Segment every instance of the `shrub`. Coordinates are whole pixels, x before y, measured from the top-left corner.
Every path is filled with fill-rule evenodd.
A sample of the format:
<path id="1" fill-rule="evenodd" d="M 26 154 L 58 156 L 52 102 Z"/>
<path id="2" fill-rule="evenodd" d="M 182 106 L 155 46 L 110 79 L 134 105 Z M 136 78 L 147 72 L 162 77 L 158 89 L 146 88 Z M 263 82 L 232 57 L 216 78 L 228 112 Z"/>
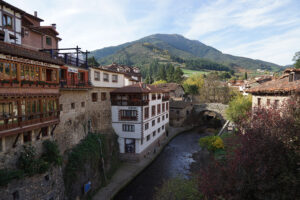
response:
<path id="1" fill-rule="evenodd" d="M 228 119 L 236 123 L 237 123 L 242 120 L 247 119 L 248 115 L 247 114 L 251 111 L 252 103 L 252 96 L 250 95 L 247 96 L 237 95 L 229 102 L 229 106 L 226 111 L 226 115 Z"/>
<path id="2" fill-rule="evenodd" d="M 8 184 L 11 180 L 15 179 L 19 179 L 23 177 L 24 176 L 24 172 L 22 170 L 12 169 L 1 169 L 0 172 L 0 186 L 4 186 Z"/>
<path id="3" fill-rule="evenodd" d="M 61 166 L 62 164 L 62 155 L 61 157 L 60 152 L 57 143 L 54 142 L 49 140 L 47 140 L 43 142 L 44 152 L 42 156 L 42 157 L 45 161 L 49 163 L 53 163 L 56 166 Z"/>
<path id="4" fill-rule="evenodd" d="M 176 177 L 176 178 L 171 179 L 163 183 L 162 187 L 155 189 L 157 190 L 154 199 L 157 200 L 198 200 L 202 199 L 202 196 L 198 190 L 196 180 L 193 179 L 191 180 L 184 179 L 180 177 Z"/>
<path id="5" fill-rule="evenodd" d="M 219 149 L 224 149 L 224 144 L 222 139 L 218 136 L 207 136 L 199 139 L 199 145 L 204 148 L 205 148 L 210 151 L 213 152 L 214 152 Z"/>

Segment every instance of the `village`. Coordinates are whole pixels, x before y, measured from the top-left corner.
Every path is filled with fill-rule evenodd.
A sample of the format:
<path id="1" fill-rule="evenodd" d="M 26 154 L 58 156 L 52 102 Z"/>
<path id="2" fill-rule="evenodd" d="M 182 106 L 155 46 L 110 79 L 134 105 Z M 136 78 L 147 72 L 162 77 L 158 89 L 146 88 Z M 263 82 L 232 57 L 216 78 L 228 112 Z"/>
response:
<path id="1" fill-rule="evenodd" d="M 279 109 L 287 105 L 289 100 L 294 100 L 294 95 L 299 93 L 300 83 L 300 69 L 286 68 L 277 77 L 273 74 L 263 74 L 239 80 L 234 79 L 216 80 L 216 86 L 205 86 L 212 83 L 201 74 L 204 83 L 195 91 L 187 89 L 187 83 L 197 76 L 185 77 L 181 75 L 181 82 L 159 82 L 151 84 L 145 82 L 140 67 L 113 62 L 109 65 L 90 63 L 89 50 L 83 50 L 79 46 L 60 48 L 59 44 L 61 40 L 56 24 L 40 25 L 44 20 L 39 17 L 38 12 L 31 14 L 4 1 L 0 1 L 0 90 L 1 111 L 0 124 L 0 200 L 29 200 L 34 199 L 49 200 L 72 199 L 129 199 L 120 197 L 127 185 L 157 159 L 170 142 L 176 141 L 177 136 L 195 130 L 205 132 L 205 136 L 215 135 L 225 141 L 217 148 L 224 149 L 226 142 L 222 135 L 233 134 L 239 132 L 239 128 L 246 133 L 248 129 L 243 120 L 227 111 L 240 104 L 232 100 L 236 98 L 248 99 L 251 105 L 246 108 L 253 112 L 257 109 Z M 296 144 L 298 154 L 299 133 L 295 132 L 292 141 Z M 204 97 L 205 87 L 218 92 Z M 242 117 L 246 118 L 246 110 Z M 195 86 L 200 82 L 195 81 Z M 198 148 L 198 138 L 196 142 Z"/>

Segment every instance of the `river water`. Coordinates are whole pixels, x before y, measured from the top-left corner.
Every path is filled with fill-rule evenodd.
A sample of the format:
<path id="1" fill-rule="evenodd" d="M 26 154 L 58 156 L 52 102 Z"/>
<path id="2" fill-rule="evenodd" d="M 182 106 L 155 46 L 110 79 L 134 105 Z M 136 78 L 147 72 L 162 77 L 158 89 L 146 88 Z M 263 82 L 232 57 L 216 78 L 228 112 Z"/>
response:
<path id="1" fill-rule="evenodd" d="M 201 134 L 194 130 L 191 131 L 185 132 L 177 136 L 171 141 L 169 143 L 153 163 L 149 166 L 129 184 L 115 196 L 114 200 L 152 200 L 153 196 L 155 192 L 155 188 L 159 188 L 164 180 L 178 176 L 188 177 L 190 172 L 190 165 L 193 161 L 192 154 L 196 152 L 202 150 L 198 144 L 199 138 L 204 136 L 207 134 Z"/>

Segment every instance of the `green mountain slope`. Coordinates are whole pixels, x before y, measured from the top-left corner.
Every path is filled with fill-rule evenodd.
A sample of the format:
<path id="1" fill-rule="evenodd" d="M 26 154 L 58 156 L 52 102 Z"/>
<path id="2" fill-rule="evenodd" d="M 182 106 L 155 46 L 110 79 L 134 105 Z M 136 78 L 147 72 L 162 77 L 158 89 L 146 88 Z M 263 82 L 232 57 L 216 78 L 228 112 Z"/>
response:
<path id="1" fill-rule="evenodd" d="M 249 58 L 233 56 L 228 54 L 224 54 L 220 51 L 212 47 L 206 45 L 196 40 L 190 40 L 180 35 L 174 34 L 157 34 L 148 36 L 136 41 L 130 42 L 117 46 L 105 48 L 93 51 L 90 55 L 95 57 L 101 64 L 108 64 L 115 62 L 123 64 L 140 66 L 141 67 L 149 65 L 152 61 L 156 59 L 160 62 L 170 62 L 175 65 L 185 67 L 185 60 L 203 59 L 227 66 L 232 69 L 236 69 L 241 68 L 251 70 L 264 69 L 276 71 L 282 68 L 278 65 L 260 60 L 249 59 Z"/>

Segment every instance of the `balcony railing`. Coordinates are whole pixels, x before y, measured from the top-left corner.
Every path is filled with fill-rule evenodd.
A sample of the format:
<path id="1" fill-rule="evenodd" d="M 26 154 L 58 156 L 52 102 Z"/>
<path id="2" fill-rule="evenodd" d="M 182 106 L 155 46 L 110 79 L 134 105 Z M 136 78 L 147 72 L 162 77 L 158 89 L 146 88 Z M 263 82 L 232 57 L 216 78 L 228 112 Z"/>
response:
<path id="1" fill-rule="evenodd" d="M 69 88 L 80 89 L 91 88 L 91 84 L 87 82 L 75 82 L 75 80 L 72 84 L 72 82 L 68 82 L 67 80 L 61 80 L 60 83 L 60 88 Z"/>
<path id="2" fill-rule="evenodd" d="M 21 128 L 24 126 L 32 125 L 49 121 L 57 119 L 59 119 L 60 112 L 58 111 L 50 111 L 52 112 L 40 113 L 36 113 L 32 114 L 15 116 L 11 115 L 4 116 L 0 116 L 0 131 L 7 130 L 15 128 Z"/>
<path id="3" fill-rule="evenodd" d="M 137 116 L 120 116 L 120 120 L 125 121 L 137 121 L 138 117 L 137 119 Z"/>
<path id="4" fill-rule="evenodd" d="M 54 82 L 38 81 L 34 81 L 24 80 L 20 81 L 16 80 L 1 80 L 0 83 L 0 87 L 5 87 L 9 88 L 14 87 L 31 88 L 58 88 L 59 84 Z"/>
<path id="5" fill-rule="evenodd" d="M 112 100 L 112 105 L 117 106 L 145 106 L 149 104 L 149 101 L 147 100 Z"/>

